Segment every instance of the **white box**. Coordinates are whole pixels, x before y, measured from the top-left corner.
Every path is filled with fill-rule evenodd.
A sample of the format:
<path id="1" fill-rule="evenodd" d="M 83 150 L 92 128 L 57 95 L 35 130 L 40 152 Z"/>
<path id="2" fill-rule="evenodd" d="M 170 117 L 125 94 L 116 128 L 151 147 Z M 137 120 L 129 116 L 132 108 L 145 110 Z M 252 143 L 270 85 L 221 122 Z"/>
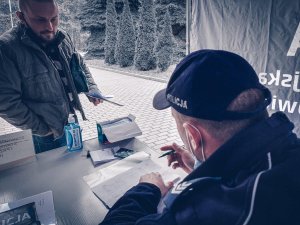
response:
<path id="1" fill-rule="evenodd" d="M 34 146 L 32 138 L 32 134 L 31 130 L 25 130 L 23 131 L 17 132 L 0 136 L 0 170 L 4 169 L 23 162 L 28 160 L 34 158 L 35 154 Z"/>
<path id="2" fill-rule="evenodd" d="M 112 143 L 123 140 L 135 137 L 142 134 L 142 132 L 138 126 L 135 121 L 135 117 L 130 114 L 126 117 L 124 117 L 108 121 L 102 122 L 97 122 L 98 139 L 100 143 L 108 143 L 106 142 Z"/>

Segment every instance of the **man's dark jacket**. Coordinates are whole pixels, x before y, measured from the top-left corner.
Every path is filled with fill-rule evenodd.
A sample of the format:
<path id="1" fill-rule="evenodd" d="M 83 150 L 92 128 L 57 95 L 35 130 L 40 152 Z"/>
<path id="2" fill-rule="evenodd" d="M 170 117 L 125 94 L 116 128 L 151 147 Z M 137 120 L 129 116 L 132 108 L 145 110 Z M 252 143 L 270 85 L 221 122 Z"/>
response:
<path id="1" fill-rule="evenodd" d="M 43 136 L 51 131 L 55 137 L 61 136 L 70 112 L 69 107 L 69 103 L 60 75 L 53 62 L 36 42 L 31 38 L 29 30 L 20 24 L 0 36 L 0 116 L 8 122 L 17 127 L 23 129 L 31 129 L 34 134 Z M 61 63 L 67 79 L 71 93 L 74 99 L 74 107 L 80 111 L 84 120 L 85 116 L 78 95 L 79 92 L 76 88 L 70 66 L 71 60 L 75 55 L 84 72 L 88 91 L 99 91 L 88 69 L 80 56 L 77 52 L 69 36 L 64 31 L 59 30 L 56 36 L 58 44 L 58 49 L 62 59 Z"/>
<path id="2" fill-rule="evenodd" d="M 162 214 L 157 214 L 157 208 L 161 195 L 159 189 L 152 184 L 142 183 L 129 190 L 111 209 L 101 224 L 106 225 L 130 224 L 149 225 L 208 225 L 293 225 L 300 224 L 300 141 L 292 131 L 294 126 L 283 113 L 276 113 L 267 119 L 240 132 L 222 146 L 204 163 L 185 178 L 183 182 L 176 187 L 166 196 L 165 201 L 167 206 Z"/>

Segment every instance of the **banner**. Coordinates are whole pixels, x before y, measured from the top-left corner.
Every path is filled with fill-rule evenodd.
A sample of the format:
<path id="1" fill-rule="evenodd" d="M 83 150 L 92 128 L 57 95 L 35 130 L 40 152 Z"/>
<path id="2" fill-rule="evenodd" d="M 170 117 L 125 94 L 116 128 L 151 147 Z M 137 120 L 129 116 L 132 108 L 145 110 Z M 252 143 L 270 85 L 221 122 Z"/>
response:
<path id="1" fill-rule="evenodd" d="M 234 52 L 246 58 L 255 69 L 259 77 L 260 82 L 270 89 L 273 97 L 272 102 L 268 109 L 270 113 L 277 111 L 283 111 L 295 124 L 295 132 L 300 135 L 300 51 L 300 0 L 263 0 L 192 0 L 191 31 L 191 51 L 202 49 L 221 49 Z"/>

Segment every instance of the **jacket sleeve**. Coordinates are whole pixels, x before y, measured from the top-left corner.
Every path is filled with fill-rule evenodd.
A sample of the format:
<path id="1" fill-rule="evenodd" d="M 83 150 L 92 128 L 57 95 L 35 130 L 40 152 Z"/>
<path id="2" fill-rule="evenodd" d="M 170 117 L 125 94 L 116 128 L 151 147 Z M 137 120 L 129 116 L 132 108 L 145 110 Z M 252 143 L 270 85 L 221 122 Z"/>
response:
<path id="1" fill-rule="evenodd" d="M 157 212 L 157 206 L 161 198 L 161 194 L 159 188 L 152 184 L 146 183 L 141 183 L 136 186 L 132 188 L 123 195 L 114 205 L 109 211 L 104 219 L 99 225 L 131 225 L 135 224 L 139 219 L 144 217 L 150 214 L 153 214 Z"/>
<path id="2" fill-rule="evenodd" d="M 41 135 L 45 135 L 50 131 L 48 125 L 43 121 L 35 114 L 23 103 L 22 98 L 22 81 L 17 67 L 13 61 L 7 55 L 4 49 L 0 47 L 0 116 L 4 119 L 9 123 L 19 128 L 24 129 L 32 129 L 33 133 Z"/>

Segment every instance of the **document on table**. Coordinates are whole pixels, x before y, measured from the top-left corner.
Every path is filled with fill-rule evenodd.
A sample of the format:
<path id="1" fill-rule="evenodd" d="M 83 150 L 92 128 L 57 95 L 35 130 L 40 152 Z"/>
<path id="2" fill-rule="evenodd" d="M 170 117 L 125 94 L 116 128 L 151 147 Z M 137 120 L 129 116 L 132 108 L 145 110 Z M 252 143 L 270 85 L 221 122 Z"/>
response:
<path id="1" fill-rule="evenodd" d="M 150 158 L 150 154 L 143 151 L 141 151 L 133 154 L 111 165 L 104 168 L 102 168 L 93 173 L 83 177 L 84 181 L 88 184 L 90 188 L 92 188 L 109 179 L 132 168 L 143 161 L 148 159 Z"/>
<path id="2" fill-rule="evenodd" d="M 128 190 L 132 187 L 138 184 L 140 177 L 145 174 L 152 172 L 159 172 L 162 176 L 162 177 L 165 182 L 172 181 L 176 180 L 180 176 L 176 174 L 175 175 L 174 170 L 167 168 L 163 168 L 150 159 L 137 164 L 136 166 L 105 181 L 100 183 L 92 188 L 92 190 L 96 195 L 100 199 L 109 207 L 112 207 L 115 202 Z"/>
<path id="3" fill-rule="evenodd" d="M 91 157 L 94 166 L 96 166 L 113 160 L 118 159 L 118 158 L 114 156 L 115 151 L 114 148 L 105 148 L 107 149 L 91 151 L 89 153 Z M 119 147 L 115 149 L 119 149 Z"/>

